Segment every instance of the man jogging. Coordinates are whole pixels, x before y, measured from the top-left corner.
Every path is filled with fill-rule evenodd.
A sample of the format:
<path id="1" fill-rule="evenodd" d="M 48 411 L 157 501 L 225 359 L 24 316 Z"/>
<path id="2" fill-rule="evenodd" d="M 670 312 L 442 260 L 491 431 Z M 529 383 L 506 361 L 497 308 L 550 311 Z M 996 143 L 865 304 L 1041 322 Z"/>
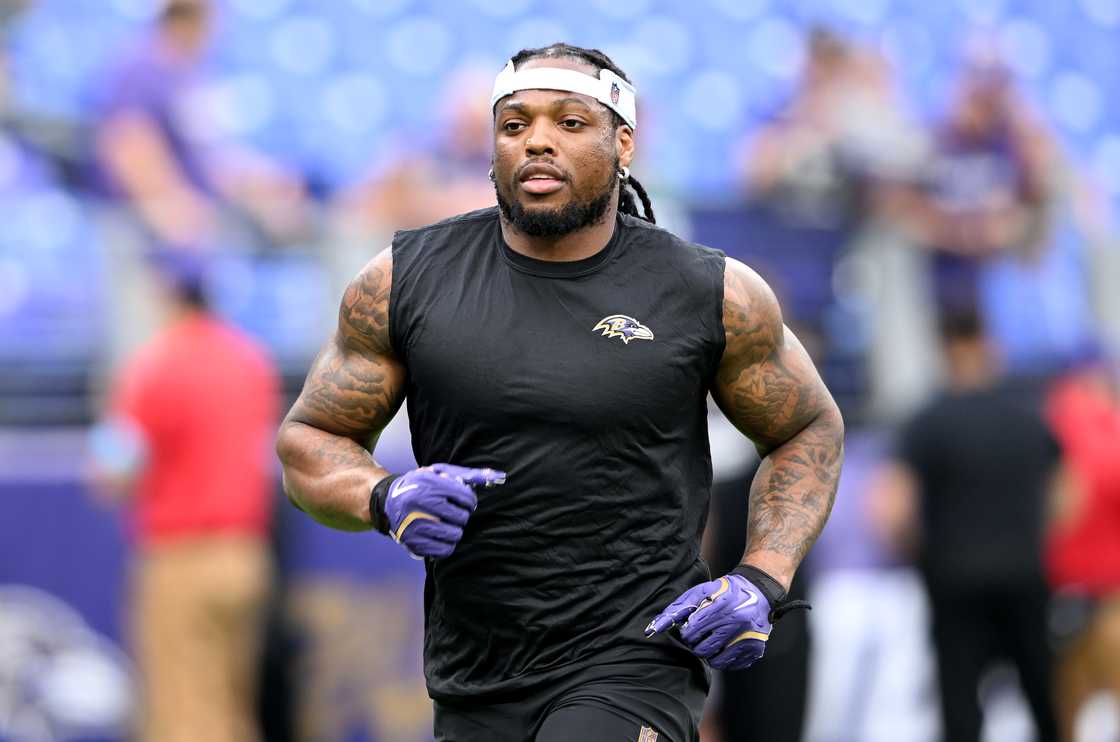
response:
<path id="1" fill-rule="evenodd" d="M 390 248 L 373 259 L 344 293 L 337 332 L 318 357 L 277 441 L 289 497 L 320 522 L 344 530 L 378 529 L 426 561 L 425 671 L 439 740 L 643 740 L 694 741 L 709 681 L 703 661 L 716 668 L 744 668 L 762 655 L 772 622 L 791 607 L 783 593 L 830 511 L 842 458 L 842 423 L 838 410 L 798 341 L 784 326 L 773 293 L 752 270 L 714 250 L 692 245 L 655 226 L 649 198 L 629 172 L 636 126 L 636 92 L 620 69 L 599 51 L 558 44 L 517 54 L 495 80 L 493 178 L 499 206 L 396 235 Z M 740 568 L 713 581 L 698 554 L 712 483 L 705 408 L 708 393 L 765 456 L 750 493 L 748 544 Z M 370 457 L 377 438 L 403 401 L 407 403 L 418 470 L 391 474 Z"/>

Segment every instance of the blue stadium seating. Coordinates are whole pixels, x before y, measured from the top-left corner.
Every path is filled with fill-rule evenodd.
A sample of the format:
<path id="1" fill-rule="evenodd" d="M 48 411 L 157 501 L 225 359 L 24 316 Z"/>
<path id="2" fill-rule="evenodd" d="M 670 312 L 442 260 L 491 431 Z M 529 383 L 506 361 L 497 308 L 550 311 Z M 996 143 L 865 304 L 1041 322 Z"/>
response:
<path id="1" fill-rule="evenodd" d="M 736 190 L 735 152 L 743 133 L 778 111 L 797 73 L 801 29 L 820 21 L 867 42 L 881 44 L 897 66 L 898 85 L 918 115 L 933 120 L 945 102 L 966 38 L 980 27 L 1012 49 L 1027 97 L 1038 105 L 1076 160 L 1098 174 L 1114 199 L 1120 196 L 1120 177 L 1112 172 L 1120 158 L 1120 98 L 1111 93 L 1120 85 L 1120 4 L 1115 0 L 1076 0 L 1068 4 L 1034 0 L 958 0 L 936 3 L 841 0 L 706 0 L 685 4 L 663 0 L 577 0 L 561 4 L 523 0 L 222 0 L 210 64 L 217 79 L 215 96 L 228 132 L 306 171 L 327 189 L 349 183 L 392 154 L 399 142 L 436 138 L 442 88 L 454 67 L 469 62 L 497 67 L 517 46 L 546 44 L 558 36 L 614 54 L 639 84 L 646 116 L 641 149 L 642 165 L 663 188 L 695 203 L 726 201 Z M 102 318 L 96 281 L 74 281 L 74 274 L 97 275 L 99 249 L 81 209 L 33 174 L 24 183 L 0 184 L 0 328 L 5 340 L 0 354 L 31 352 L 47 337 L 60 353 L 87 354 Z M 15 95 L 33 109 L 76 117 L 90 114 L 90 90 L 109 63 L 152 17 L 154 4 L 144 0 L 41 0 L 31 5 L 8 35 Z M 260 277 L 250 309 L 229 311 L 285 354 L 305 352 L 312 332 L 282 301 L 296 291 L 321 291 L 322 281 L 297 281 L 311 265 L 294 258 L 245 268 Z"/>
<path id="2" fill-rule="evenodd" d="M 1120 79 L 1120 56 L 1115 53 L 1120 12 L 1112 0 L 1078 0 L 1073 9 L 1040 0 L 929 3 L 837 0 L 807 0 L 780 4 L 764 0 L 710 0 L 699 7 L 661 0 L 585 0 L 557 5 L 507 0 L 341 0 L 327 4 L 305 0 L 225 0 L 213 60 L 219 74 L 264 76 L 275 95 L 276 110 L 261 127 L 244 133 L 259 145 L 284 153 L 334 182 L 346 182 L 365 170 L 353 164 L 377 159 L 389 130 L 408 131 L 430 127 L 444 75 L 463 60 L 483 60 L 496 66 L 515 45 L 545 43 L 560 33 L 577 43 L 600 46 L 628 63 L 658 121 L 656 140 L 643 144 L 664 179 L 682 192 L 701 194 L 725 190 L 735 176 L 727 154 L 745 127 L 779 104 L 796 64 L 795 34 L 805 23 L 824 22 L 871 42 L 895 38 L 900 80 L 925 116 L 934 116 L 967 34 L 979 28 L 1011 39 L 1010 47 L 1042 52 L 1045 69 L 1025 83 L 1031 98 L 1045 104 L 1053 102 L 1055 80 L 1073 73 L 1110 91 Z M 92 77 L 150 14 L 150 4 L 129 0 L 41 0 L 21 20 L 12 37 L 18 93 L 35 105 L 62 112 L 81 112 Z M 349 89 L 365 94 L 377 122 L 377 133 L 348 130 L 345 121 L 362 107 L 360 99 L 340 115 L 322 111 L 325 92 L 357 76 L 367 81 Z M 1103 109 L 1096 125 L 1081 129 L 1076 113 L 1056 122 L 1068 146 L 1083 156 L 1118 123 L 1116 96 L 1102 95 Z M 710 127 L 698 126 L 690 109 L 723 73 L 742 88 Z M 658 143 L 671 141 L 691 154 L 688 158 L 657 155 Z"/>

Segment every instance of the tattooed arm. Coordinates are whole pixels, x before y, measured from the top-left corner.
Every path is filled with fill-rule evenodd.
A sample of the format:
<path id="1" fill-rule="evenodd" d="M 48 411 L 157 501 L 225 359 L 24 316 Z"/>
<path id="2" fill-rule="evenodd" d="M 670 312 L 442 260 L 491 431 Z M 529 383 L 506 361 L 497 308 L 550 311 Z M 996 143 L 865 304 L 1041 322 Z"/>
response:
<path id="1" fill-rule="evenodd" d="M 337 331 L 321 351 L 308 374 L 304 388 L 280 428 L 276 449 L 283 465 L 284 489 L 290 499 L 322 524 L 344 530 L 370 529 L 369 497 L 373 486 L 389 472 L 377 464 L 370 454 L 382 429 L 388 424 L 403 400 L 404 368 L 393 353 L 389 339 L 388 310 L 392 268 L 391 249 L 387 249 L 374 258 L 348 286 L 341 304 Z"/>
<path id="2" fill-rule="evenodd" d="M 771 290 L 759 276 L 737 260 L 727 258 L 723 315 L 726 343 L 713 394 L 722 411 L 755 444 L 763 458 L 751 488 L 746 552 L 741 562 L 766 571 L 788 589 L 796 569 L 822 529 L 832 507 L 843 455 L 843 425 L 840 413 L 803 347 L 782 321 L 780 309 Z"/>

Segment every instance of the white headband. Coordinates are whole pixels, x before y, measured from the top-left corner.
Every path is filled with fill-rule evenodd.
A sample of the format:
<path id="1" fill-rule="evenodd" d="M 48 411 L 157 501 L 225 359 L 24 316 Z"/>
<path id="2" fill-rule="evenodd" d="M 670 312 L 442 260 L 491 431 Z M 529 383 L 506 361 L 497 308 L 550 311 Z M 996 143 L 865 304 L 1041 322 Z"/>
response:
<path id="1" fill-rule="evenodd" d="M 491 110 L 500 99 L 520 90 L 538 89 L 568 91 L 583 94 L 594 98 L 616 112 L 631 129 L 636 129 L 636 88 L 608 69 L 602 69 L 597 78 L 575 70 L 549 67 L 541 67 L 516 70 L 511 59 L 496 78 L 491 99 Z"/>

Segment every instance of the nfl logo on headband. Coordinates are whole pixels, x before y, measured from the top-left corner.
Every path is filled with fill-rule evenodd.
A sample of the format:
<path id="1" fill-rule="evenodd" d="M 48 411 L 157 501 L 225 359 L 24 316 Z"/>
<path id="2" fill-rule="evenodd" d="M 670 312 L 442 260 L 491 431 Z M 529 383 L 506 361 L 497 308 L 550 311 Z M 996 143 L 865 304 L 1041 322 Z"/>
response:
<path id="1" fill-rule="evenodd" d="M 571 69 L 551 67 L 536 67 L 517 71 L 511 59 L 496 77 L 491 99 L 492 111 L 500 99 L 521 90 L 536 89 L 574 92 L 592 97 L 617 113 L 628 126 L 636 130 L 636 88 L 609 69 L 600 70 L 597 77 Z"/>

